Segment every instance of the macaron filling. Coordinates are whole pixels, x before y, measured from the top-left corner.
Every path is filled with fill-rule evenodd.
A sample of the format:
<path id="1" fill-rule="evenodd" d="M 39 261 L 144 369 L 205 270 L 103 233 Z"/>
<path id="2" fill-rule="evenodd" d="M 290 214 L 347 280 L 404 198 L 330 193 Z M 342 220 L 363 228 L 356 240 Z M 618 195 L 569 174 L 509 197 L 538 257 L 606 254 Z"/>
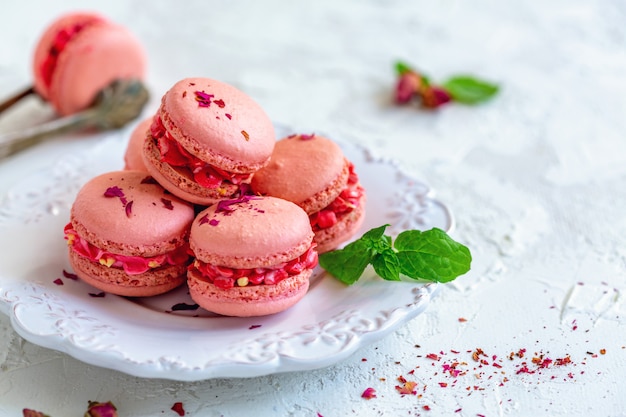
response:
<path id="1" fill-rule="evenodd" d="M 50 47 L 46 58 L 41 65 L 40 70 L 45 87 L 50 87 L 53 75 L 56 69 L 59 58 L 70 41 L 86 28 L 100 21 L 100 19 L 94 17 L 93 19 L 72 24 L 65 27 L 58 31 Z"/>
<path id="2" fill-rule="evenodd" d="M 317 212 L 313 213 L 309 216 L 312 228 L 314 232 L 332 227 L 338 222 L 340 217 L 349 213 L 359 206 L 361 200 L 364 193 L 364 189 L 359 183 L 358 175 L 355 173 L 353 164 L 349 162 L 349 175 L 346 187 L 341 192 L 337 198 L 331 202 L 328 206 Z"/>
<path id="3" fill-rule="evenodd" d="M 244 287 L 252 285 L 274 285 L 290 277 L 298 275 L 307 269 L 312 269 L 318 264 L 318 256 L 314 243 L 308 250 L 293 260 L 269 267 L 246 269 L 233 268 L 205 263 L 197 259 L 188 268 L 212 283 L 219 288 L 226 290 L 235 287 Z"/>
<path id="4" fill-rule="evenodd" d="M 108 252 L 96 247 L 77 234 L 70 222 L 64 228 L 65 238 L 73 250 L 81 256 L 104 266 L 123 269 L 129 275 L 136 275 L 144 273 L 150 270 L 169 265 L 173 266 L 186 264 L 190 257 L 187 243 L 166 254 L 151 257 L 129 256 Z"/>
<path id="5" fill-rule="evenodd" d="M 192 176 L 194 181 L 203 187 L 211 189 L 219 189 L 225 181 L 226 182 L 236 185 L 244 183 L 249 183 L 252 177 L 252 173 L 241 174 L 229 172 L 207 163 L 188 152 L 179 142 L 175 140 L 165 128 L 161 119 L 158 114 L 156 114 L 150 127 L 151 137 L 157 141 L 157 145 L 160 155 L 161 161 L 179 169 L 188 170 L 191 178 Z"/>

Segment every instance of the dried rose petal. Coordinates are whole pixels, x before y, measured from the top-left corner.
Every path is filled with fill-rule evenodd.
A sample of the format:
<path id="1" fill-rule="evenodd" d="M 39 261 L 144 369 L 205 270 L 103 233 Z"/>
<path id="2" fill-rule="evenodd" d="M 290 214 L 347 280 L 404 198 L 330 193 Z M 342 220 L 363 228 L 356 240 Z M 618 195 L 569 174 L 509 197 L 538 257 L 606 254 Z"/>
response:
<path id="1" fill-rule="evenodd" d="M 89 296 L 96 298 L 102 298 L 106 296 L 105 292 L 100 292 L 98 293 L 88 293 Z"/>
<path id="2" fill-rule="evenodd" d="M 104 403 L 89 401 L 87 410 L 84 415 L 84 417 L 118 417 L 117 409 L 111 401 Z"/>
<path id="3" fill-rule="evenodd" d="M 57 285 L 64 285 L 64 284 L 61 278 L 58 278 L 54 280 L 53 283 Z"/>
<path id="4" fill-rule="evenodd" d="M 367 399 L 377 398 L 375 389 L 370 387 L 368 388 L 366 388 L 362 394 L 361 397 Z"/>
<path id="5" fill-rule="evenodd" d="M 250 138 L 248 133 L 244 130 L 242 130 L 241 133 L 244 137 L 246 141 L 249 141 L 249 137 Z"/>
<path id="6" fill-rule="evenodd" d="M 175 402 L 171 409 L 172 410 L 178 414 L 180 416 L 184 416 L 185 414 L 185 410 L 184 410 L 182 402 Z"/>
<path id="7" fill-rule="evenodd" d="M 417 386 L 417 383 L 413 381 L 405 381 L 402 386 L 397 386 L 395 387 L 398 392 L 403 395 L 416 395 L 417 391 L 416 393 L 415 387 Z"/>
<path id="8" fill-rule="evenodd" d="M 74 280 L 78 280 L 78 276 L 75 274 L 69 272 L 65 270 L 63 270 L 63 276 L 66 278 Z"/>
<path id="9" fill-rule="evenodd" d="M 422 84 L 421 77 L 417 73 L 413 72 L 407 72 L 401 75 L 397 83 L 395 93 L 395 102 L 398 104 L 405 104 L 410 102 L 418 93 Z"/>
<path id="10" fill-rule="evenodd" d="M 433 109 L 441 106 L 451 101 L 452 97 L 444 88 L 436 86 L 430 86 L 430 87 L 422 91 L 422 103 L 424 107 Z"/>
<path id="11" fill-rule="evenodd" d="M 143 179 L 142 179 L 140 183 L 143 184 L 149 184 L 158 185 L 158 182 L 151 176 L 147 176 Z"/>
<path id="12" fill-rule="evenodd" d="M 174 311 L 191 311 L 196 310 L 200 307 L 198 304 L 193 304 L 179 303 L 172 306 L 171 310 Z"/>
<path id="13" fill-rule="evenodd" d="M 225 106 L 225 102 L 221 99 L 217 99 L 219 100 L 214 100 L 213 103 L 217 105 L 220 108 L 224 108 Z"/>
<path id="14" fill-rule="evenodd" d="M 114 186 L 106 189 L 104 193 L 104 196 L 108 198 L 117 197 L 121 198 L 124 197 L 124 193 L 123 193 L 122 189 L 116 186 Z"/>
<path id="15" fill-rule="evenodd" d="M 48 415 L 41 412 L 29 409 L 23 409 L 23 417 L 49 417 Z"/>
<path id="16" fill-rule="evenodd" d="M 125 212 L 127 217 L 130 217 L 132 213 L 132 209 L 133 201 L 129 201 L 125 206 Z"/>
<path id="17" fill-rule="evenodd" d="M 195 91 L 196 100 L 199 104 L 198 103 L 199 107 L 209 107 L 211 103 L 211 99 L 215 96 L 212 94 L 208 94 L 202 91 Z"/>
<path id="18" fill-rule="evenodd" d="M 163 198 L 161 198 L 161 202 L 163 203 L 164 207 L 165 208 L 169 210 L 173 210 L 174 208 L 174 207 L 171 200 Z"/>

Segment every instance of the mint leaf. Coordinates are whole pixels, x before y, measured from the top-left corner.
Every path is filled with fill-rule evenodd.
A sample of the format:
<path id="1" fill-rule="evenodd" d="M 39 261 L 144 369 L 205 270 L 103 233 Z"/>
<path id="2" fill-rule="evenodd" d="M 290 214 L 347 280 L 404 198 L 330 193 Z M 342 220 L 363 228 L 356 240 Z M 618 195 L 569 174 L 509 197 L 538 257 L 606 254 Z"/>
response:
<path id="1" fill-rule="evenodd" d="M 391 243 L 387 238 L 389 237 L 384 235 L 385 230 L 390 225 L 387 224 L 374 228 L 365 233 L 359 240 L 370 242 L 374 245 L 382 239 L 388 241 L 390 245 Z"/>
<path id="2" fill-rule="evenodd" d="M 371 242 L 362 238 L 349 244 L 342 249 L 324 253 L 319 255 L 319 265 L 329 273 L 342 282 L 348 285 L 352 284 L 360 278 L 368 264 L 370 264 L 374 255 L 371 249 Z"/>
<path id="3" fill-rule="evenodd" d="M 400 263 L 397 254 L 393 249 L 389 248 L 389 249 L 381 253 L 375 255 L 372 262 L 373 268 L 378 275 L 385 280 L 394 281 L 400 281 Z"/>
<path id="4" fill-rule="evenodd" d="M 422 279 L 440 282 L 448 282 L 469 271 L 471 262 L 471 255 L 468 248 L 450 238 L 443 230 L 436 228 L 427 231 L 411 230 L 400 233 L 394 243 L 391 237 L 383 233 L 389 225 L 384 225 L 367 232 L 360 238 L 342 249 L 324 253 L 319 255 L 320 266 L 343 283 L 350 285 L 358 281 L 367 266 L 371 264 L 378 275 L 385 280 L 399 281 L 401 273 L 413 279 Z"/>
<path id="5" fill-rule="evenodd" d="M 401 273 L 411 278 L 418 279 L 424 279 L 439 282 L 448 282 L 469 271 L 472 258 L 468 248 L 452 239 L 442 229 L 434 228 L 424 232 L 414 230 L 406 231 L 399 234 L 395 241 L 395 247 L 398 252 L 397 256 L 400 264 Z"/>
<path id="6" fill-rule="evenodd" d="M 414 72 L 414 71 L 411 66 L 404 62 L 400 61 L 396 62 L 395 67 L 397 74 L 401 76 L 402 75 L 408 72 Z"/>
<path id="7" fill-rule="evenodd" d="M 499 87 L 494 84 L 468 76 L 456 76 L 446 81 L 443 85 L 444 89 L 449 92 L 454 100 L 466 104 L 477 104 L 485 101 L 489 99 L 499 91 Z"/>

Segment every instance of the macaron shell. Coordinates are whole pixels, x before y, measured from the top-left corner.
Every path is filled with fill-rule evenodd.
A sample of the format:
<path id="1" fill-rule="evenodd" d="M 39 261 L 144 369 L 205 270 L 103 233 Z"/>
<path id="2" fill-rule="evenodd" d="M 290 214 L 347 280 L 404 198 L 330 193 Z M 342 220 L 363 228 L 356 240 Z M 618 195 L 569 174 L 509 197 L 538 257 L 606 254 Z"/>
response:
<path id="1" fill-rule="evenodd" d="M 271 266 L 294 259 L 308 250 L 312 242 L 313 234 L 308 216 L 300 207 L 288 201 L 272 197 L 256 197 L 246 202 L 234 204 L 229 207 L 233 211 L 219 211 L 219 205 L 211 206 L 198 214 L 192 225 L 189 240 L 191 249 L 199 260 L 206 263 L 234 268 L 250 268 Z"/>
<path id="2" fill-rule="evenodd" d="M 164 95 L 159 112 L 163 124 L 173 138 L 192 154 L 208 163 L 231 172 L 242 173 L 254 172 L 267 164 L 274 148 L 275 136 L 273 124 L 263 109 L 250 97 L 241 91 L 230 85 L 213 79 L 211 78 L 185 78 L 178 82 Z M 201 103 L 200 97 L 210 97 Z"/>
<path id="3" fill-rule="evenodd" d="M 295 276 L 290 277 L 274 285 L 261 285 L 242 287 L 234 287 L 226 290 L 221 289 L 192 271 L 188 273 L 188 283 L 190 294 L 193 300 L 203 308 L 209 311 L 227 316 L 248 317 L 274 314 L 285 310 L 296 304 L 307 292 L 309 285 L 309 279 L 313 271 L 308 269 Z"/>
<path id="4" fill-rule="evenodd" d="M 155 256 L 175 249 L 184 244 L 194 217 L 194 209 L 192 205 L 177 198 L 166 191 L 150 176 L 145 172 L 137 171 L 115 171 L 97 176 L 86 183 L 78 193 L 71 209 L 71 221 L 77 233 L 95 246 L 112 252 L 132 256 Z M 117 187 L 123 195 L 106 197 L 105 193 L 112 187 Z"/>
<path id="5" fill-rule="evenodd" d="M 147 137 L 149 134 L 149 129 L 153 119 L 150 117 L 142 121 L 135 127 L 131 133 L 124 156 L 124 162 L 125 164 L 124 169 L 129 170 L 138 170 L 147 172 L 148 171 L 144 162 L 143 153 L 143 147 Z"/>
<path id="6" fill-rule="evenodd" d="M 60 115 L 69 115 L 89 107 L 94 101 L 99 91 L 107 86 L 117 79 L 143 79 L 146 71 L 146 57 L 143 47 L 133 35 L 123 27 L 103 19 L 87 26 L 71 39 L 59 56 L 57 62 L 49 88 L 44 87 L 39 72 L 35 72 L 35 85 L 38 92 L 47 99 Z M 35 63 L 35 68 L 39 68 L 45 48 L 42 41 L 42 46 L 37 48 Z"/>
<path id="7" fill-rule="evenodd" d="M 81 256 L 70 248 L 69 255 L 70 264 L 79 278 L 96 288 L 109 293 L 123 296 L 138 297 L 152 296 L 165 293 L 185 283 L 186 279 L 186 265 L 164 267 L 136 275 L 127 275 L 123 269 L 107 267 L 91 261 Z"/>
<path id="8" fill-rule="evenodd" d="M 291 201 L 303 207 L 309 214 L 318 211 L 332 202 L 346 185 L 349 173 L 348 164 L 340 147 L 334 142 L 317 134 L 312 137 L 299 135 L 282 139 L 276 143 L 270 163 L 255 174 L 250 184 L 255 192 L 265 195 L 270 195 Z"/>
<path id="9" fill-rule="evenodd" d="M 195 182 L 188 174 L 185 170 L 179 170 L 166 163 L 161 162 L 159 150 L 152 140 L 146 140 L 144 144 L 142 155 L 145 167 L 150 174 L 166 189 L 174 195 L 185 201 L 200 205 L 207 206 L 229 197 L 234 194 L 239 190 L 239 186 L 234 184 L 224 183 L 218 189 L 213 189 L 204 187 Z"/>
<path id="10" fill-rule="evenodd" d="M 32 69 L 33 73 L 33 80 L 35 89 L 40 96 L 47 100 L 49 97 L 49 87 L 44 80 L 42 68 L 50 53 L 50 50 L 57 34 L 66 28 L 78 25 L 96 24 L 97 23 L 108 24 L 103 16 L 94 13 L 82 12 L 64 14 L 50 23 L 50 25 L 45 29 L 35 47 Z"/>
<path id="11" fill-rule="evenodd" d="M 314 240 L 318 253 L 324 253 L 335 249 L 355 235 L 363 223 L 365 218 L 365 207 L 366 197 L 364 194 L 361 198 L 357 207 L 348 213 L 338 218 L 337 223 L 328 228 L 316 231 Z"/>

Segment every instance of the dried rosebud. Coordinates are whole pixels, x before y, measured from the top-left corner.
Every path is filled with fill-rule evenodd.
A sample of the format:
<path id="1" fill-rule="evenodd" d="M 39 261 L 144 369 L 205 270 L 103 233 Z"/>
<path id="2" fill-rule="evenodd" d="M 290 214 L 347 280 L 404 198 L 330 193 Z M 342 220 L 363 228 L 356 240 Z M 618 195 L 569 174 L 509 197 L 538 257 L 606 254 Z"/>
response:
<path id="1" fill-rule="evenodd" d="M 99 402 L 89 401 L 88 408 L 83 417 L 118 417 L 117 409 L 112 402 L 101 403 Z"/>
<path id="2" fill-rule="evenodd" d="M 23 417 L 49 417 L 48 415 L 41 412 L 29 409 L 23 409 Z"/>
<path id="3" fill-rule="evenodd" d="M 445 104 L 452 100 L 451 94 L 442 87 L 434 86 L 430 86 L 430 87 L 422 91 L 422 104 L 424 107 L 433 109 Z"/>
<path id="4" fill-rule="evenodd" d="M 397 104 L 405 104 L 411 101 L 413 98 L 419 91 L 422 84 L 422 79 L 420 75 L 412 71 L 410 71 L 402 74 L 399 78 L 396 86 L 395 95 L 395 100 Z"/>

